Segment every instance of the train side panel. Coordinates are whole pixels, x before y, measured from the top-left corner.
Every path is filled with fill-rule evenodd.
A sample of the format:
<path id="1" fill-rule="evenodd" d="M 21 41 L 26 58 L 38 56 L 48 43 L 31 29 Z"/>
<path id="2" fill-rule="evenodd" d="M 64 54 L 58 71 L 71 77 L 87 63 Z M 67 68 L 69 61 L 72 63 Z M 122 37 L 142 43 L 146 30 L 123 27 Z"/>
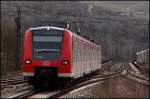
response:
<path id="1" fill-rule="evenodd" d="M 72 69 L 73 67 L 72 71 L 74 75 L 74 78 L 77 78 L 83 76 L 85 74 L 87 74 L 93 71 L 97 71 L 96 70 L 101 68 L 101 50 L 99 46 L 96 46 L 90 43 L 85 40 L 82 39 L 74 34 L 73 35 L 73 60 Z"/>

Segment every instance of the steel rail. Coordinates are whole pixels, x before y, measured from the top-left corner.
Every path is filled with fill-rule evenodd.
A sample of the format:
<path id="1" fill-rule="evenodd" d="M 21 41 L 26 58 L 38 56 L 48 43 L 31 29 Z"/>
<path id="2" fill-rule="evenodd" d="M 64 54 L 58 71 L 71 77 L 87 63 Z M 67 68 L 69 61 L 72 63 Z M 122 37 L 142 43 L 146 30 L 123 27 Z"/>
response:
<path id="1" fill-rule="evenodd" d="M 145 86 L 149 86 L 150 84 L 148 83 L 150 82 L 144 79 L 140 79 L 142 78 L 136 76 L 132 73 L 128 73 L 128 75 L 123 75 L 121 76 L 132 81 L 136 82 Z"/>

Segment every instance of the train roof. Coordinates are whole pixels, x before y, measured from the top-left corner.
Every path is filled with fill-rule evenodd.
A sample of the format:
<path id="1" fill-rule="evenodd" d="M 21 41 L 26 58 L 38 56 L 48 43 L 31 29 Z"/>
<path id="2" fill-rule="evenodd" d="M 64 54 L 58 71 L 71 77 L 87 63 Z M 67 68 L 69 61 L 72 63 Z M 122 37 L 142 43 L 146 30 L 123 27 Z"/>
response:
<path id="1" fill-rule="evenodd" d="M 96 44 L 80 36 L 74 33 L 73 32 L 73 36 L 74 36 L 80 39 L 81 40 L 85 41 L 95 46 L 96 47 L 101 47 Z"/>
<path id="2" fill-rule="evenodd" d="M 52 26 L 43 26 L 41 27 L 30 28 L 30 30 L 46 30 L 44 29 L 48 30 L 53 29 L 59 30 L 63 30 L 61 31 L 65 30 L 65 29 L 70 31 L 73 35 L 81 40 L 85 41 L 92 44 L 93 45 L 97 47 L 101 47 L 92 42 L 74 33 L 68 29 L 67 28 L 63 28 Z"/>
<path id="3" fill-rule="evenodd" d="M 60 30 L 64 30 L 64 28 L 62 28 L 51 26 L 45 26 L 41 27 L 31 28 L 31 30 L 46 30 L 44 29 L 48 30 L 53 29 Z"/>

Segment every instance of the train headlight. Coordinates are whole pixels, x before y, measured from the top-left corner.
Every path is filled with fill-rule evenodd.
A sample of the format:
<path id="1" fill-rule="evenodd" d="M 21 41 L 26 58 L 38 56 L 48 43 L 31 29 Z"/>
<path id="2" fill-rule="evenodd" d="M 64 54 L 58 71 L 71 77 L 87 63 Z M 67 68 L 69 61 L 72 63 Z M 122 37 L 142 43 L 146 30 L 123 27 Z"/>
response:
<path id="1" fill-rule="evenodd" d="M 62 59 L 61 64 L 66 65 L 68 64 L 68 60 L 63 60 Z"/>
<path id="2" fill-rule="evenodd" d="M 27 64 L 31 64 L 32 62 L 30 59 L 26 59 L 25 62 Z"/>

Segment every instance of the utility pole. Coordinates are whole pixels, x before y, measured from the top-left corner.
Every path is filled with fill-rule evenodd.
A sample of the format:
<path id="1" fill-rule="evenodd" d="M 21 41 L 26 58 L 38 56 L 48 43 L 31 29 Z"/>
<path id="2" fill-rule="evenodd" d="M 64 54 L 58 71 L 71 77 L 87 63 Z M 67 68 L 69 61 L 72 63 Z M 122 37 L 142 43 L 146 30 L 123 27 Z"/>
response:
<path id="1" fill-rule="evenodd" d="M 17 68 L 18 67 L 19 67 L 20 53 L 20 49 L 21 45 L 20 47 L 21 41 L 21 11 L 20 7 L 17 7 L 17 18 L 15 19 L 17 26 L 17 33 L 16 37 L 17 35 L 16 39 L 16 43 L 17 41 L 16 46 L 16 70 Z"/>

